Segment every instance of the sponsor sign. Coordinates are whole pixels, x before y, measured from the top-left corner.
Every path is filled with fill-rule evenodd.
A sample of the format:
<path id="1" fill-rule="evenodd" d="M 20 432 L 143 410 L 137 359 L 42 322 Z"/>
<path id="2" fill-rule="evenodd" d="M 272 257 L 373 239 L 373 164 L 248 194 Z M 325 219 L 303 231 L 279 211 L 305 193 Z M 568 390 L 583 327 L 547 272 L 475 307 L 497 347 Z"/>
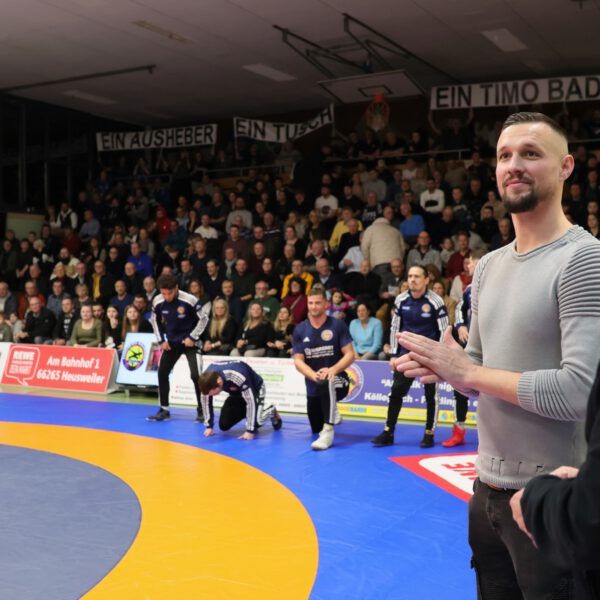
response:
<path id="1" fill-rule="evenodd" d="M 274 403 L 277 408 L 286 412 L 306 414 L 306 387 L 303 376 L 299 374 L 291 360 L 284 358 L 244 358 L 243 361 L 248 364 L 263 378 L 267 392 L 267 400 Z M 204 356 L 204 369 L 208 368 L 213 362 L 224 362 L 237 359 L 231 356 Z M 226 394 L 216 396 L 221 403 L 225 400 Z M 215 403 L 215 407 L 221 405 Z"/>
<path id="2" fill-rule="evenodd" d="M 134 132 L 102 132 L 96 133 L 96 143 L 98 151 L 140 150 L 145 149 L 186 147 L 195 146 L 215 146 L 217 139 L 217 124 L 205 124 L 171 128 L 149 130 Z"/>
<path id="3" fill-rule="evenodd" d="M 478 454 L 447 454 L 432 456 L 406 456 L 389 458 L 393 461 L 452 494 L 463 500 L 468 501 L 473 493 L 473 483 L 476 478 L 475 463 Z"/>
<path id="4" fill-rule="evenodd" d="M 392 373 L 387 361 L 356 361 L 347 370 L 351 383 L 350 391 L 347 397 L 338 403 L 341 414 L 385 418 L 387 414 L 388 399 L 392 383 Z M 415 380 L 404 400 L 401 415 L 402 420 L 419 421 L 424 421 L 426 414 L 426 402 L 423 385 Z M 451 423 L 455 421 L 453 389 L 447 383 L 441 383 L 436 386 L 439 403 L 438 421 Z M 466 422 L 470 424 L 476 424 L 476 415 L 477 399 L 469 399 L 469 410 Z"/>
<path id="5" fill-rule="evenodd" d="M 439 86 L 432 88 L 430 105 L 431 109 L 452 109 L 476 107 L 516 106 L 514 105 L 545 103 L 557 103 L 596 100 L 600 99 L 600 75 L 590 75 L 586 76 L 534 79 L 457 85 Z"/>
<path id="6" fill-rule="evenodd" d="M 116 367 L 116 352 L 110 349 L 20 344 L 11 344 L 7 355 L 2 374 L 2 384 L 23 386 L 33 388 L 44 388 L 85 392 L 86 393 L 106 393 L 114 390 L 114 367 Z"/>
<path id="7" fill-rule="evenodd" d="M 156 337 L 153 333 L 128 333 L 123 346 L 123 351 L 120 359 L 116 378 L 116 382 L 120 384 L 146 386 L 158 386 L 157 370 L 161 352 Z"/>
<path id="8" fill-rule="evenodd" d="M 282 411 L 306 413 L 306 397 L 304 379 L 295 369 L 291 360 L 272 358 L 242 358 L 264 378 L 268 396 Z M 158 386 L 158 378 L 157 371 L 161 353 L 156 337 L 150 333 L 128 333 L 120 361 L 116 381 L 121 384 L 147 386 Z M 170 377 L 170 403 L 183 405 L 196 406 L 196 397 L 186 356 L 182 356 L 175 365 Z M 200 373 L 214 362 L 223 362 L 237 359 L 233 357 L 211 356 L 198 353 L 197 358 Z M 218 407 L 222 405 L 225 395 L 214 397 L 214 405 Z"/>
<path id="9" fill-rule="evenodd" d="M 234 117 L 234 129 L 235 137 L 245 137 L 262 141 L 282 143 L 302 137 L 322 127 L 334 123 L 334 110 L 333 103 L 316 116 L 306 122 L 294 124 L 286 123 L 278 123 L 249 119 L 238 117 Z"/>

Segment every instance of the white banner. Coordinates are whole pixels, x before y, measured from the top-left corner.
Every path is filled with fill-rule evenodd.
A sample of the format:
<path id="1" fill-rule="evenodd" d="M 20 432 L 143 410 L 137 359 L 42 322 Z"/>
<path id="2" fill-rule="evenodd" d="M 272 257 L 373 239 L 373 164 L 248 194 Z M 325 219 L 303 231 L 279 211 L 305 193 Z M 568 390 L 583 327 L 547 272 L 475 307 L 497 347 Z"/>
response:
<path id="1" fill-rule="evenodd" d="M 476 107 L 514 106 L 526 104 L 570 102 L 596 100 L 600 98 L 600 75 L 572 77 L 535 79 L 445 86 L 432 87 L 430 107 L 432 110 L 441 109 L 454 109 Z"/>
<path id="2" fill-rule="evenodd" d="M 12 344 L 8 342 L 0 342 L 0 381 L 4 372 L 5 364 Z"/>
<path id="3" fill-rule="evenodd" d="M 274 403 L 280 411 L 293 413 L 306 413 L 306 387 L 304 377 L 297 372 L 292 360 L 276 358 L 255 358 L 245 357 L 241 359 L 254 369 L 264 380 L 267 392 L 267 400 Z M 196 406 L 196 400 L 187 360 L 183 357 L 175 365 L 171 378 L 170 403 Z M 237 360 L 229 356 L 221 356 L 203 355 L 201 359 L 201 370 L 206 370 L 212 363 Z M 227 395 L 221 394 L 215 398 L 214 405 L 220 407 Z"/>
<path id="4" fill-rule="evenodd" d="M 144 149 L 188 147 L 195 146 L 212 146 L 216 144 L 217 138 L 217 124 L 199 125 L 142 131 L 138 132 L 100 132 L 96 134 L 97 151 L 139 150 Z"/>
<path id="5" fill-rule="evenodd" d="M 282 123 L 278 123 L 234 117 L 234 131 L 235 137 L 246 137 L 257 140 L 281 143 L 299 138 L 329 124 L 333 124 L 334 120 L 334 108 L 332 103 L 330 106 L 322 111 L 315 117 L 305 122 L 296 124 Z"/>
<path id="6" fill-rule="evenodd" d="M 266 385 L 268 398 L 274 402 L 282 411 L 306 413 L 306 390 L 304 377 L 297 372 L 291 359 L 269 358 L 245 358 L 241 359 L 246 362 L 262 376 Z M 158 386 L 158 367 L 161 351 L 153 333 L 127 333 L 117 375 L 117 383 L 134 386 L 151 387 Z M 182 355 L 175 365 L 170 376 L 170 403 L 195 406 L 196 402 L 195 392 L 190 375 L 189 366 L 186 357 Z M 199 371 L 203 371 L 212 363 L 234 360 L 234 358 L 227 356 L 202 355 L 198 352 L 197 356 Z M 215 398 L 215 406 L 220 407 L 227 394 L 223 394 Z M 0 343 L 0 367 L 3 360 L 4 351 Z M 0 368 L 0 379 L 3 372 Z"/>

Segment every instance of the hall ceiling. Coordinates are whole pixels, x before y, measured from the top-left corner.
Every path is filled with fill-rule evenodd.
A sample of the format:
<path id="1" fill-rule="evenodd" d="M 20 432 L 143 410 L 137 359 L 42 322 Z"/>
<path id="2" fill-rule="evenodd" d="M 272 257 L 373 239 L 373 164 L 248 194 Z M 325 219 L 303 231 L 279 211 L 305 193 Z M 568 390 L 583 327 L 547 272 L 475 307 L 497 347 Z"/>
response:
<path id="1" fill-rule="evenodd" d="M 0 88 L 16 95 L 140 125 L 165 126 L 187 123 L 200 123 L 233 116 L 262 116 L 323 107 L 330 101 L 317 82 L 329 78 L 284 44 L 275 24 L 325 48 L 334 48 L 344 57 L 361 63 L 367 53 L 344 32 L 344 13 L 351 16 L 409 51 L 414 59 L 383 52 L 393 69 L 404 68 L 425 91 L 438 84 L 600 73 L 600 5 L 598 0 L 377 0 L 301 0 L 95 0 L 3 0 L 0 10 Z M 100 73 L 120 71 L 155 64 L 152 74 L 147 70 L 41 86 L 35 84 Z M 360 70 L 323 59 L 322 63 L 338 78 L 360 74 Z M 512 51 L 501 51 L 483 32 L 499 32 L 517 45 Z M 288 80 L 277 82 L 244 67 L 261 65 L 289 76 Z M 362 41 L 379 39 L 371 31 L 352 27 Z"/>

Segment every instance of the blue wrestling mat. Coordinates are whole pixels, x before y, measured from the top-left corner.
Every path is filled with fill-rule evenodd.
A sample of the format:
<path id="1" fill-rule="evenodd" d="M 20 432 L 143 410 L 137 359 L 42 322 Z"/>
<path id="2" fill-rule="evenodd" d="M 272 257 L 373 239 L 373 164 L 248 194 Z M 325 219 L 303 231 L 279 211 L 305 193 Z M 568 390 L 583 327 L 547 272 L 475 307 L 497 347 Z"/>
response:
<path id="1" fill-rule="evenodd" d="M 469 600 L 476 598 L 474 577 L 469 567 L 466 502 L 476 444 L 476 431 L 467 431 L 467 445 L 447 452 L 440 443 L 450 435 L 450 428 L 439 428 L 434 449 L 421 450 L 422 425 L 398 425 L 395 446 L 374 449 L 368 441 L 382 430 L 382 423 L 347 421 L 337 427 L 334 447 L 324 453 L 310 450 L 311 434 L 305 417 L 284 415 L 283 430 L 274 433 L 268 424 L 254 441 L 239 441 L 243 426 L 207 439 L 202 436 L 203 426 L 194 422 L 195 410 L 174 407 L 172 421 L 159 423 L 144 421 L 155 409 L 149 406 L 0 394 L 0 492 L 3 504 L 0 543 L 0 598 L 76 598 L 92 587 L 89 597 L 140 598 L 218 597 L 213 593 L 181 592 L 193 584 L 193 570 L 215 589 L 227 578 L 235 581 L 236 591 L 222 593 L 222 598 L 403 599 Z M 199 527 L 198 548 L 208 556 L 192 556 L 189 568 L 184 555 L 165 568 L 164 580 L 174 587 L 159 591 L 162 557 L 156 554 L 170 540 L 177 547 L 191 546 L 193 527 Z M 210 549 L 212 543 L 230 538 L 238 556 L 231 556 L 226 575 L 212 576 L 222 566 Z M 189 480 L 197 468 L 200 477 L 184 498 L 162 477 L 173 469 Z M 132 574 L 136 569 L 149 568 L 156 578 L 154 595 L 142 596 L 138 587 L 147 577 Z M 196 498 L 207 502 L 212 492 L 219 493 L 205 508 L 179 525 L 178 512 L 194 510 Z M 240 567 L 249 555 L 261 563 L 260 573 L 243 574 Z M 231 515 L 237 506 L 245 510 L 240 526 Z M 71 446 L 62 446 L 75 434 L 79 435 Z M 299 577 L 284 572 L 288 564 Z M 277 578 L 291 583 L 288 591 Z"/>

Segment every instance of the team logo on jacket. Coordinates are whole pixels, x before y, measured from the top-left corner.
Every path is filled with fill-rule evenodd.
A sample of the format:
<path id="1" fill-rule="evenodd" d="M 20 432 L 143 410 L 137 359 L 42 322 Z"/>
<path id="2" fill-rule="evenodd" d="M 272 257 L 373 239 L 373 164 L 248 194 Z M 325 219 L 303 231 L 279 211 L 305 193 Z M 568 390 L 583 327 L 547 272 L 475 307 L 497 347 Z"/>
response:
<path id="1" fill-rule="evenodd" d="M 321 339 L 326 342 L 331 340 L 333 337 L 333 332 L 330 330 L 327 329 L 321 332 Z"/>
<path id="2" fill-rule="evenodd" d="M 177 311 L 180 315 L 184 313 L 185 312 L 185 308 L 183 306 L 179 306 L 177 309 Z"/>
<path id="3" fill-rule="evenodd" d="M 422 311 L 426 313 L 431 311 L 431 306 L 428 304 L 424 304 L 422 307 Z"/>

